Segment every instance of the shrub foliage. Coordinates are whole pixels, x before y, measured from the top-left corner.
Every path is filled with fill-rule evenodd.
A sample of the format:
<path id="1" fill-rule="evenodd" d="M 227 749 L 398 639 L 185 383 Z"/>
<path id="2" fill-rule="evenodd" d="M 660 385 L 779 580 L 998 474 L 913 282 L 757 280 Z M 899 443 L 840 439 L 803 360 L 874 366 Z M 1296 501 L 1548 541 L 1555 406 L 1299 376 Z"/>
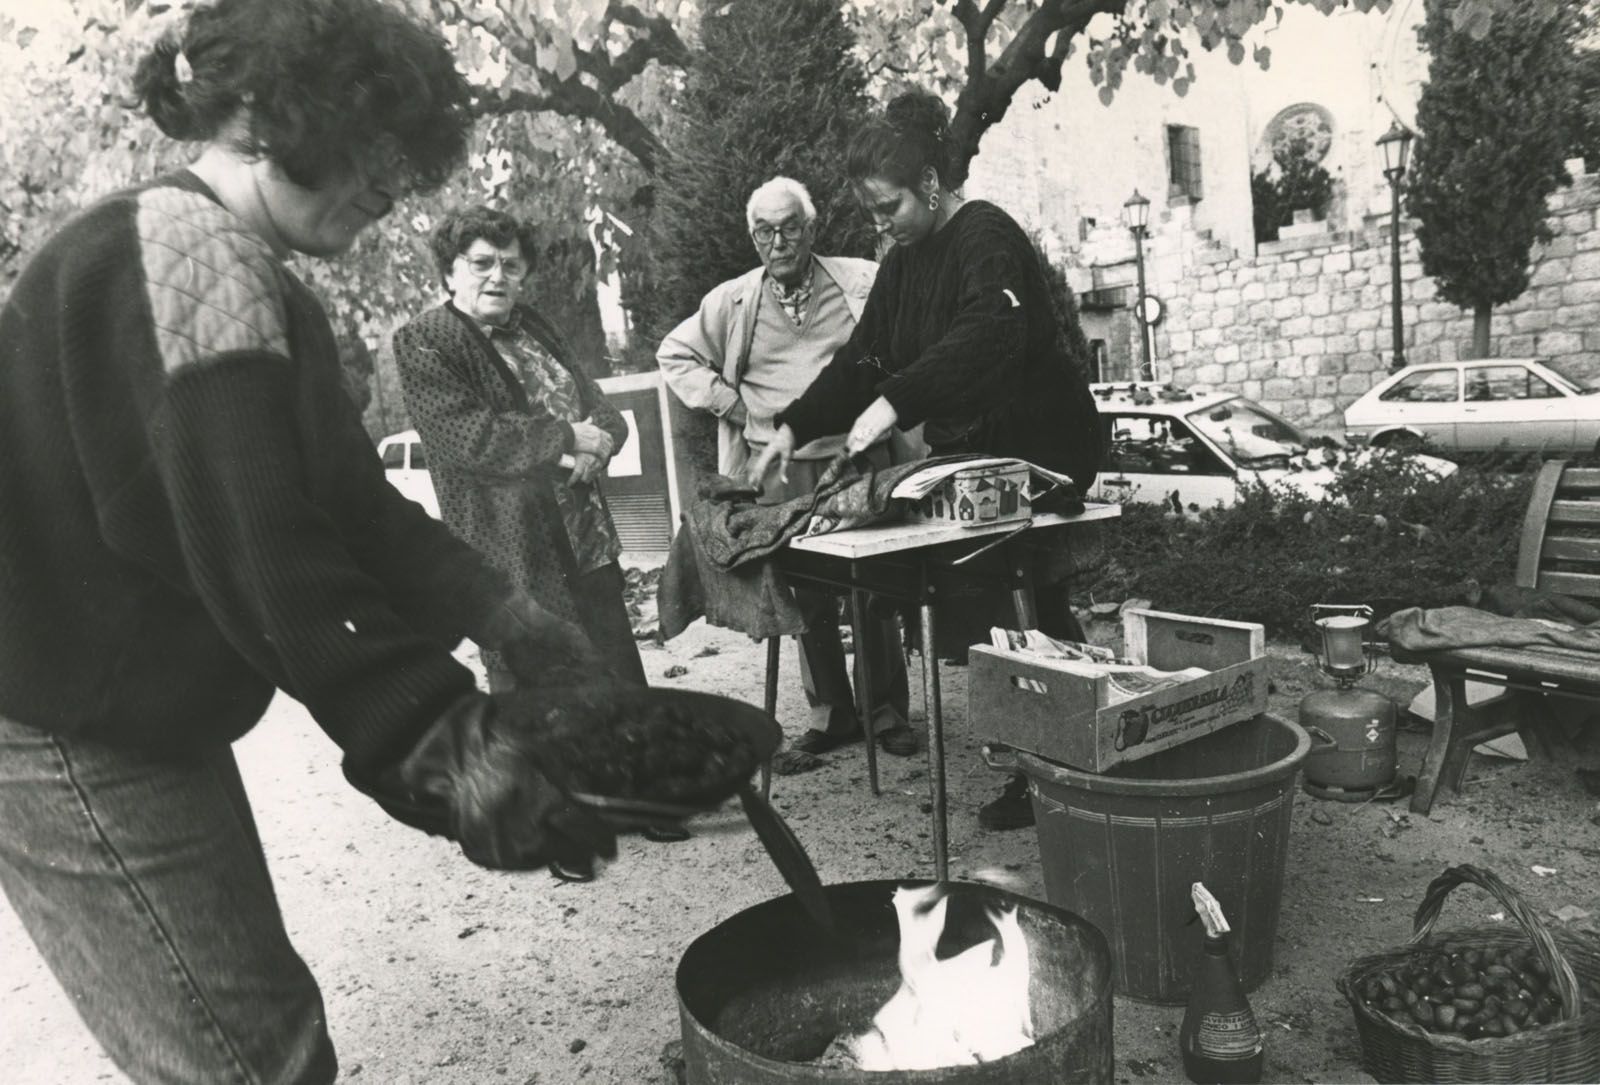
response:
<path id="1" fill-rule="evenodd" d="M 1449 478 L 1436 479 L 1403 458 L 1385 456 L 1341 468 L 1327 498 L 1316 501 L 1284 487 L 1248 486 L 1237 503 L 1183 518 L 1165 506 L 1126 505 L 1105 576 L 1092 592 L 1096 600 L 1148 599 L 1159 609 L 1263 623 L 1274 635 L 1299 635 L 1311 603 L 1369 604 L 1379 616 L 1408 605 L 1437 606 L 1465 602 L 1468 579 L 1487 585 L 1509 581 L 1534 469 L 1524 462 L 1465 467 Z"/>

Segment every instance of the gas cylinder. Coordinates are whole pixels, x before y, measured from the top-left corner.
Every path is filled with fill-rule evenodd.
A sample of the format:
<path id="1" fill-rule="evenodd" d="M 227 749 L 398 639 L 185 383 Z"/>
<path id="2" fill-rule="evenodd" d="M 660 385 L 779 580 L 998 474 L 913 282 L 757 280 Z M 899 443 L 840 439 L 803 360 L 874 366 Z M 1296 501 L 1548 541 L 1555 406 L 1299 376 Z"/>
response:
<path id="1" fill-rule="evenodd" d="M 1299 722 L 1314 742 L 1304 764 L 1306 790 L 1317 796 L 1361 802 L 1395 780 L 1397 713 L 1392 700 L 1375 692 L 1342 684 L 1340 688 L 1318 690 L 1306 696 L 1299 704 Z"/>

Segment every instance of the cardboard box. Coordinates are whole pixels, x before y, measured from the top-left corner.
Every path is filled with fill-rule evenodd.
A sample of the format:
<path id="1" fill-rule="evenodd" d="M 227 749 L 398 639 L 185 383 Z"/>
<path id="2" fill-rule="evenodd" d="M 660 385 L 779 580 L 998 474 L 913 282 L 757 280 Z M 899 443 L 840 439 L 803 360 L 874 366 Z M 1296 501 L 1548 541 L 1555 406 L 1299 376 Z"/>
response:
<path id="1" fill-rule="evenodd" d="M 1264 654 L 1264 628 L 1260 625 L 1132 608 L 1124 613 L 1124 654 L 1135 662 L 1169 671 L 1198 666 L 1209 672 L 1204 676 L 1127 700 L 1115 701 L 1105 677 L 1084 677 L 1046 660 L 979 645 L 970 649 L 969 718 L 976 733 L 1056 762 L 1094 773 L 1165 750 L 1266 711 L 1269 674 Z"/>
<path id="2" fill-rule="evenodd" d="M 1015 461 L 1004 465 L 991 465 L 959 470 L 948 477 L 936 488 L 912 505 L 906 515 L 907 520 L 976 527 L 999 522 L 1027 519 L 1032 513 L 1029 487 L 1030 467 L 1025 462 Z"/>

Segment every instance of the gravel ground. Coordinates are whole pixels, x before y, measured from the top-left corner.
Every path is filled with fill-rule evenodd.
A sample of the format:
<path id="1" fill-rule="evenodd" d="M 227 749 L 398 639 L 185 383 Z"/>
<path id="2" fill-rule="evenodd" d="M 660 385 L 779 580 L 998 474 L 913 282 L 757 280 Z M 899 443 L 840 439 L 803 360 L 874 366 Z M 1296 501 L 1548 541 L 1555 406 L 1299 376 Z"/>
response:
<path id="1" fill-rule="evenodd" d="M 499 874 L 474 868 L 451 845 L 395 825 L 342 782 L 334 748 L 293 701 L 279 697 L 265 722 L 237 746 L 291 934 L 322 985 L 346 1080 L 391 1083 L 667 1083 L 675 1081 L 671 1046 L 680 1036 L 672 973 L 687 942 L 735 912 L 785 891 L 743 820 L 731 811 L 702 818 L 689 842 L 657 845 L 626 837 L 617 861 L 592 885 L 563 884 L 540 873 Z M 1428 817 L 1406 813 L 1403 804 L 1343 805 L 1298 795 L 1273 976 L 1251 998 L 1268 1037 L 1265 1081 L 1363 1081 L 1352 1016 L 1332 984 L 1351 956 L 1402 943 L 1426 883 L 1447 862 L 1472 861 L 1496 871 L 1546 913 L 1571 906 L 1572 926 L 1593 930 L 1600 912 L 1600 806 L 1567 765 L 1478 757 L 1463 796 L 1444 796 Z M 774 799 L 810 851 L 825 881 L 932 875 L 924 759 L 881 756 L 883 795 L 870 796 L 861 746 L 830 754 L 825 768 L 775 782 Z M 21 1085 L 123 1081 L 76 1018 L 7 908 L 0 908 L 0 1080 Z M 986 834 L 974 814 L 1001 781 L 978 760 L 980 739 L 965 722 L 965 670 L 950 668 L 944 690 L 949 767 L 951 872 L 959 878 L 1000 870 L 1029 895 L 1043 897 L 1039 850 L 1032 830 Z M 740 635 L 698 625 L 666 646 L 647 644 L 644 656 L 651 681 L 759 700 L 763 650 Z M 1182 1009 L 1116 1000 L 1116 1067 L 1121 1083 L 1182 1081 L 1175 1037 Z M 1274 710 L 1292 718 L 1299 698 L 1319 681 L 1295 646 L 1273 646 Z M 1482 925 L 1499 907 L 1476 890 L 1458 890 L 1446 907 L 1444 927 Z M 802 699 L 790 649 L 785 649 L 779 713 L 791 738 L 805 727 Z M 1425 682 L 1422 670 L 1386 664 L 1366 683 L 1406 702 Z M 1401 734 L 1401 772 L 1416 772 L 1426 735 L 1412 728 Z M 1113 627 L 1095 622 L 1095 639 L 1110 640 Z"/>

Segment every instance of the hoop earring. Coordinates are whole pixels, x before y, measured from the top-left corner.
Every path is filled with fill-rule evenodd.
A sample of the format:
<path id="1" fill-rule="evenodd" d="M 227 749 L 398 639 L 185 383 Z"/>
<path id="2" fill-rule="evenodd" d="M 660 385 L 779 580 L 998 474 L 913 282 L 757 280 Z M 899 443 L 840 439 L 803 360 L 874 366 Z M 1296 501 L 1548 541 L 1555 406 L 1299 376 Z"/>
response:
<path id="1" fill-rule="evenodd" d="M 928 197 L 928 210 L 935 212 L 938 210 L 940 200 L 938 191 L 934 190 Z"/>

